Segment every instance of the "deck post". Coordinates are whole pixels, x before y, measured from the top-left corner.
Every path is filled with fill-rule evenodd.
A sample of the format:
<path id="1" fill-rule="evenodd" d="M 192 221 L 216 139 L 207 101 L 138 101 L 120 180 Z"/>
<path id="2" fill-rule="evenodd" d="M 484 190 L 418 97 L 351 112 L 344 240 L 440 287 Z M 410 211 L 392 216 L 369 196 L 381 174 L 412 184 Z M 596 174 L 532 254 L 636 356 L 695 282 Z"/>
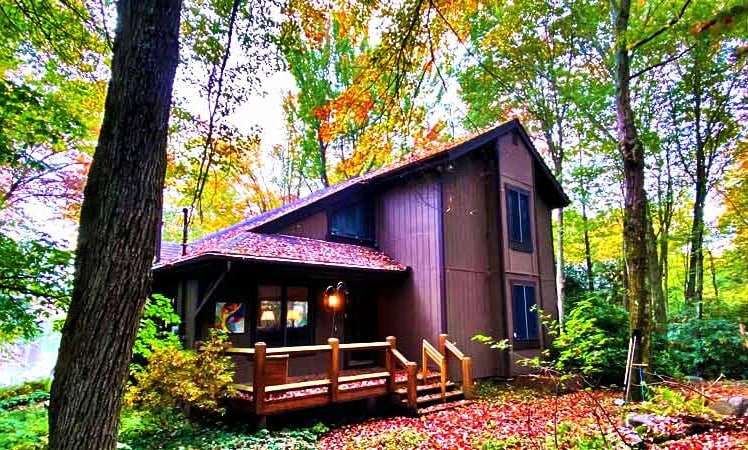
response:
<path id="1" fill-rule="evenodd" d="M 473 390 L 472 367 L 472 359 L 469 357 L 465 357 L 462 361 L 462 369 L 463 375 L 462 386 L 463 394 L 466 399 L 469 399 L 473 397 Z"/>
<path id="2" fill-rule="evenodd" d="M 408 407 L 414 410 L 417 408 L 417 378 L 418 368 L 417 363 L 413 362 L 409 362 L 407 366 L 407 401 Z"/>
<path id="3" fill-rule="evenodd" d="M 254 365 L 253 388 L 255 415 L 259 417 L 265 415 L 263 414 L 265 398 L 265 373 L 266 351 L 266 343 L 262 342 L 257 342 L 255 345 L 255 360 Z"/>
<path id="4" fill-rule="evenodd" d="M 330 388 L 329 386 L 331 402 L 338 402 L 338 381 L 340 369 L 339 348 L 339 340 L 336 338 L 328 338 L 328 344 L 330 345 L 331 349 L 330 363 L 328 376 L 330 381 Z"/>
<path id="5" fill-rule="evenodd" d="M 439 335 L 438 340 L 438 350 L 444 358 L 444 370 L 448 375 L 449 366 L 449 362 L 447 352 L 446 345 L 448 338 L 448 334 L 443 333 Z"/>
<path id="6" fill-rule="evenodd" d="M 396 381 L 394 364 L 393 359 L 392 351 L 396 349 L 396 337 L 392 336 L 386 337 L 386 342 L 391 346 L 385 353 L 385 367 L 390 375 L 388 379 L 388 393 L 392 394 L 396 388 Z"/>

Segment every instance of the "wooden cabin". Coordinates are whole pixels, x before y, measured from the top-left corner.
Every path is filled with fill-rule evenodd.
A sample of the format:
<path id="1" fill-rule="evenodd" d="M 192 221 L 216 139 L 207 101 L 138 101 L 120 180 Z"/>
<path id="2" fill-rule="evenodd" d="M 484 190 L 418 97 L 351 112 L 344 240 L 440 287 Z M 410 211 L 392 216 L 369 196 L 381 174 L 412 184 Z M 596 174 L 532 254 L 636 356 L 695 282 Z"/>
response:
<path id="1" fill-rule="evenodd" d="M 311 195 L 186 244 L 162 243 L 161 258 L 154 267 L 155 290 L 174 298 L 183 322 L 181 333 L 188 346 L 205 337 L 211 326 L 227 327 L 234 348 L 254 350 L 257 343 L 265 343 L 264 357 L 287 356 L 289 347 L 314 348 L 321 351 L 295 352 L 293 365 L 269 359 L 271 369 L 281 367 L 282 377 L 307 377 L 330 370 L 330 342 L 337 342 L 345 351 L 340 354 L 340 370 L 354 371 L 383 364 L 382 351 L 389 335 L 397 338 L 397 352 L 411 362 L 425 354 L 424 341 L 437 343 L 441 334 L 449 334 L 449 344 L 471 358 L 474 377 L 513 376 L 525 369 L 512 363 L 509 354 L 470 340 L 477 333 L 509 339 L 517 355 L 534 356 L 549 343 L 543 332 L 534 305 L 553 315 L 557 314 L 551 211 L 570 202 L 518 121 L 511 121 L 440 148 L 426 152 L 316 192 Z M 345 286 L 344 302 L 336 311 L 324 303 L 341 281 Z M 239 384 L 253 378 L 252 363 L 237 360 Z M 354 343 L 379 343 L 371 348 L 356 348 Z M 450 372 L 453 379 L 462 377 L 457 364 Z"/>

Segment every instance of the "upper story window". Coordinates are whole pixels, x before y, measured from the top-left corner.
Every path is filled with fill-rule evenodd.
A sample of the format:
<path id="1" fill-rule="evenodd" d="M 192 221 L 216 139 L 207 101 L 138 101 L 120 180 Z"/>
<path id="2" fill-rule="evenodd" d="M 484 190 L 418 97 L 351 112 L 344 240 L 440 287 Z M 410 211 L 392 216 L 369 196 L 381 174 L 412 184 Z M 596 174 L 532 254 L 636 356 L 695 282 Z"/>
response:
<path id="1" fill-rule="evenodd" d="M 345 208 L 332 212 L 329 217 L 329 234 L 331 237 L 342 238 L 345 240 L 356 241 L 363 243 L 372 243 L 374 240 L 374 216 L 372 206 L 367 202 L 361 202 Z"/>
<path id="2" fill-rule="evenodd" d="M 530 193 L 524 190 L 515 188 L 507 188 L 507 207 L 508 221 L 509 247 L 512 249 L 527 252 L 533 252 L 531 228 Z"/>
<path id="3" fill-rule="evenodd" d="M 536 303 L 535 290 L 535 285 L 519 284 L 512 284 L 512 298 L 514 331 L 513 336 L 514 340 L 526 343 L 530 343 L 538 341 L 539 332 L 538 313 L 535 307 Z"/>

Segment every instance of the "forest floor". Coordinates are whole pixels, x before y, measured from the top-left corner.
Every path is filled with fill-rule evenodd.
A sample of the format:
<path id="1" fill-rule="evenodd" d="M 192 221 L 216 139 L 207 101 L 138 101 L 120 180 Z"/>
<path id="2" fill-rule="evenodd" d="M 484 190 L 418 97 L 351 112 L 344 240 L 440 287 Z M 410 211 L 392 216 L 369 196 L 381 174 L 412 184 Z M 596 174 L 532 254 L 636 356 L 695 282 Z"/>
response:
<path id="1" fill-rule="evenodd" d="M 486 450 L 509 449 L 595 449 L 640 448 L 676 450 L 685 449 L 748 449 L 748 417 L 734 417 L 720 416 L 704 405 L 711 402 L 742 396 L 748 399 L 748 385 L 735 383 L 704 384 L 699 385 L 679 385 L 659 392 L 650 402 L 634 405 L 617 405 L 616 400 L 621 398 L 620 392 L 609 390 L 580 391 L 561 395 L 544 395 L 537 392 L 509 387 L 484 388 L 481 397 L 471 404 L 418 417 L 395 417 L 371 420 L 335 429 L 321 437 L 317 444 L 319 449 L 462 449 L 473 448 Z M 648 425 L 628 426 L 625 419 L 635 414 L 649 421 Z"/>

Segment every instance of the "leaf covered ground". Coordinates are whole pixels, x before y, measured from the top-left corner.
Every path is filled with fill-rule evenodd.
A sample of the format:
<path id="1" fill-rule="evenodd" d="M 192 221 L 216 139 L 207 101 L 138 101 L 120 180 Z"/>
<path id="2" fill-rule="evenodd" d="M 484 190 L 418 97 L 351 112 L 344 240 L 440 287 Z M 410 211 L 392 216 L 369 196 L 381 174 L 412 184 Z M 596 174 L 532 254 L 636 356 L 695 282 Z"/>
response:
<path id="1" fill-rule="evenodd" d="M 660 412 L 668 408 L 670 404 L 656 404 L 641 406 L 617 406 L 614 402 L 621 395 L 611 390 L 583 391 L 557 396 L 544 396 L 531 391 L 499 387 L 471 404 L 419 417 L 396 417 L 376 419 L 335 429 L 321 438 L 319 448 L 328 450 L 381 449 L 530 449 L 570 449 L 645 448 L 674 450 L 697 449 L 748 449 L 748 418 L 719 418 L 701 410 L 696 417 L 692 411 L 672 412 L 657 423 L 655 428 L 646 432 L 625 426 L 624 421 L 627 414 L 648 407 Z M 686 399 L 707 398 L 712 400 L 725 399 L 735 395 L 748 396 L 748 387 L 733 384 L 705 385 L 699 388 L 673 389 Z"/>

